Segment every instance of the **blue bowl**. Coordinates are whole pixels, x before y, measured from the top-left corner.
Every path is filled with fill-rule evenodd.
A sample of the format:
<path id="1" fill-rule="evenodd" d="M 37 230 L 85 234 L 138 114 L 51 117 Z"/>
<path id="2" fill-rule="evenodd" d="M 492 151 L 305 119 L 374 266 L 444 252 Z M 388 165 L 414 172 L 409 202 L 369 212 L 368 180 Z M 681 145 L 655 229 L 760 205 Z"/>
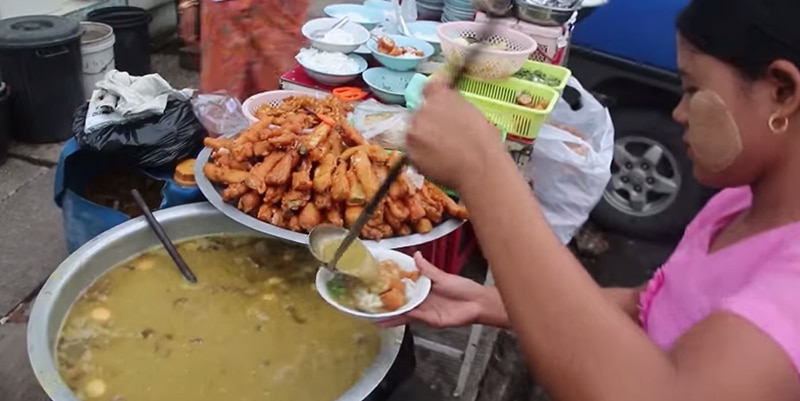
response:
<path id="1" fill-rule="evenodd" d="M 354 4 L 336 4 L 327 6 L 323 9 L 324 13 L 330 17 L 335 18 L 341 18 L 347 15 L 350 19 L 350 22 L 357 23 L 369 30 L 373 29 L 378 24 L 385 20 L 385 16 L 384 11 L 374 7 L 369 7 L 364 5 Z"/>
<path id="2" fill-rule="evenodd" d="M 398 35 L 385 35 L 392 39 L 398 47 L 413 47 L 423 52 L 425 56 L 419 57 L 399 57 L 391 56 L 378 52 L 376 40 L 371 40 L 366 44 L 377 61 L 384 66 L 392 70 L 399 71 L 414 71 L 418 65 L 432 56 L 435 52 L 433 46 L 424 40 Z"/>
<path id="3" fill-rule="evenodd" d="M 413 77 L 416 73 L 413 71 L 396 71 L 383 67 L 375 67 L 366 70 L 362 75 L 362 79 L 371 89 L 374 95 L 386 104 L 393 104 L 406 105 L 405 94 L 406 88 Z"/>
<path id="4" fill-rule="evenodd" d="M 433 21 L 417 21 L 406 24 L 412 37 L 426 41 L 434 48 L 434 54 L 437 54 L 441 52 L 441 45 L 440 40 L 437 34 L 437 29 L 441 22 Z"/>

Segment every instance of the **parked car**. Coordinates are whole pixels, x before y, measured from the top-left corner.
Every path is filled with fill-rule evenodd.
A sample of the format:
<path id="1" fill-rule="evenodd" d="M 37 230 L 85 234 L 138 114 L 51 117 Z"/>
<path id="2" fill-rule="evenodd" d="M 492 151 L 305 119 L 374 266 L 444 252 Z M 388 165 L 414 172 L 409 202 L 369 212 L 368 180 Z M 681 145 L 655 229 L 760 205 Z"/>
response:
<path id="1" fill-rule="evenodd" d="M 611 180 L 600 202 L 592 214 L 593 220 L 605 227 L 632 236 L 653 239 L 670 239 L 681 235 L 685 227 L 714 192 L 695 182 L 682 138 L 683 128 L 672 120 L 671 114 L 682 95 L 675 57 L 676 42 L 675 17 L 691 0 L 612 0 L 607 4 L 592 10 L 591 15 L 581 19 L 575 29 L 568 63 L 575 76 L 602 101 L 609 106 L 615 127 L 616 141 Z"/>

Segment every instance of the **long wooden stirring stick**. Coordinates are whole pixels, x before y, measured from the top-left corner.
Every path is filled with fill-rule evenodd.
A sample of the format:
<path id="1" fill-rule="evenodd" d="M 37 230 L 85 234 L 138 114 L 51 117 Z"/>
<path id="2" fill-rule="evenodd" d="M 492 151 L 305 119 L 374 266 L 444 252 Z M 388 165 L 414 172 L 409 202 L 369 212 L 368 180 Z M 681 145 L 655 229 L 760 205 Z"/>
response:
<path id="1" fill-rule="evenodd" d="M 161 225 L 155 218 L 150 209 L 137 189 L 133 189 L 131 193 L 136 203 L 143 213 L 149 225 L 156 235 L 186 280 L 192 283 L 196 283 L 197 279 L 177 250 Z"/>

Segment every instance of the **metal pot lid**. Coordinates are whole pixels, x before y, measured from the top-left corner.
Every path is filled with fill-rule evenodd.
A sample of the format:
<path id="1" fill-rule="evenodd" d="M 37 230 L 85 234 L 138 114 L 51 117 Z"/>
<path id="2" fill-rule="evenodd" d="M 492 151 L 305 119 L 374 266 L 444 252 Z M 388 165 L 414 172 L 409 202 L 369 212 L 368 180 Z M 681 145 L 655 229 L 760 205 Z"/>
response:
<path id="1" fill-rule="evenodd" d="M 49 47 L 65 43 L 80 38 L 82 30 L 79 22 L 56 16 L 35 15 L 33 16 L 24 16 L 0 20 L 0 49 L 17 49 Z"/>

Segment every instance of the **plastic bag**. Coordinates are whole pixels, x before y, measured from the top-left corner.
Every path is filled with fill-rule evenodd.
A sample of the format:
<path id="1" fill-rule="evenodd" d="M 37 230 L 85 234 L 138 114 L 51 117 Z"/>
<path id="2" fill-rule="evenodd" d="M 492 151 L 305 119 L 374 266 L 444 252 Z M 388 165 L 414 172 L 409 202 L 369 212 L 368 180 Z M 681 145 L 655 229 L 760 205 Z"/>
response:
<path id="1" fill-rule="evenodd" d="M 354 109 L 352 117 L 352 124 L 365 138 L 389 149 L 402 150 L 405 145 L 405 136 L 408 130 L 408 123 L 410 116 L 410 112 L 405 108 L 393 105 L 386 105 L 373 99 L 361 103 Z"/>
<path id="2" fill-rule="evenodd" d="M 532 157 L 526 168 L 526 177 L 533 182 L 533 189 L 543 208 L 545 216 L 559 239 L 565 244 L 569 242 L 577 231 L 587 220 L 591 211 L 600 199 L 611 177 L 610 166 L 613 157 L 614 135 L 614 127 L 608 110 L 583 88 L 574 76 L 568 83 L 581 94 L 582 107 L 575 111 L 561 98 L 551 114 L 551 123 L 565 126 L 581 134 L 576 135 L 550 124 L 543 126 L 535 141 Z"/>
<path id="3" fill-rule="evenodd" d="M 250 124 L 249 121 L 242 112 L 242 105 L 236 98 L 224 92 L 215 92 L 208 94 L 200 94 L 192 98 L 191 102 L 193 109 L 195 115 L 208 132 L 209 136 L 215 137 L 236 134 L 248 128 Z"/>
<path id="4" fill-rule="evenodd" d="M 203 138 L 207 136 L 207 132 L 195 116 L 190 101 L 170 100 L 163 114 L 131 122 L 106 127 L 90 134 L 85 132 L 84 127 L 88 103 L 76 110 L 73 121 L 73 134 L 82 148 L 108 154 L 144 168 L 156 168 L 169 166 L 188 158 L 194 157 L 203 146 Z"/>

